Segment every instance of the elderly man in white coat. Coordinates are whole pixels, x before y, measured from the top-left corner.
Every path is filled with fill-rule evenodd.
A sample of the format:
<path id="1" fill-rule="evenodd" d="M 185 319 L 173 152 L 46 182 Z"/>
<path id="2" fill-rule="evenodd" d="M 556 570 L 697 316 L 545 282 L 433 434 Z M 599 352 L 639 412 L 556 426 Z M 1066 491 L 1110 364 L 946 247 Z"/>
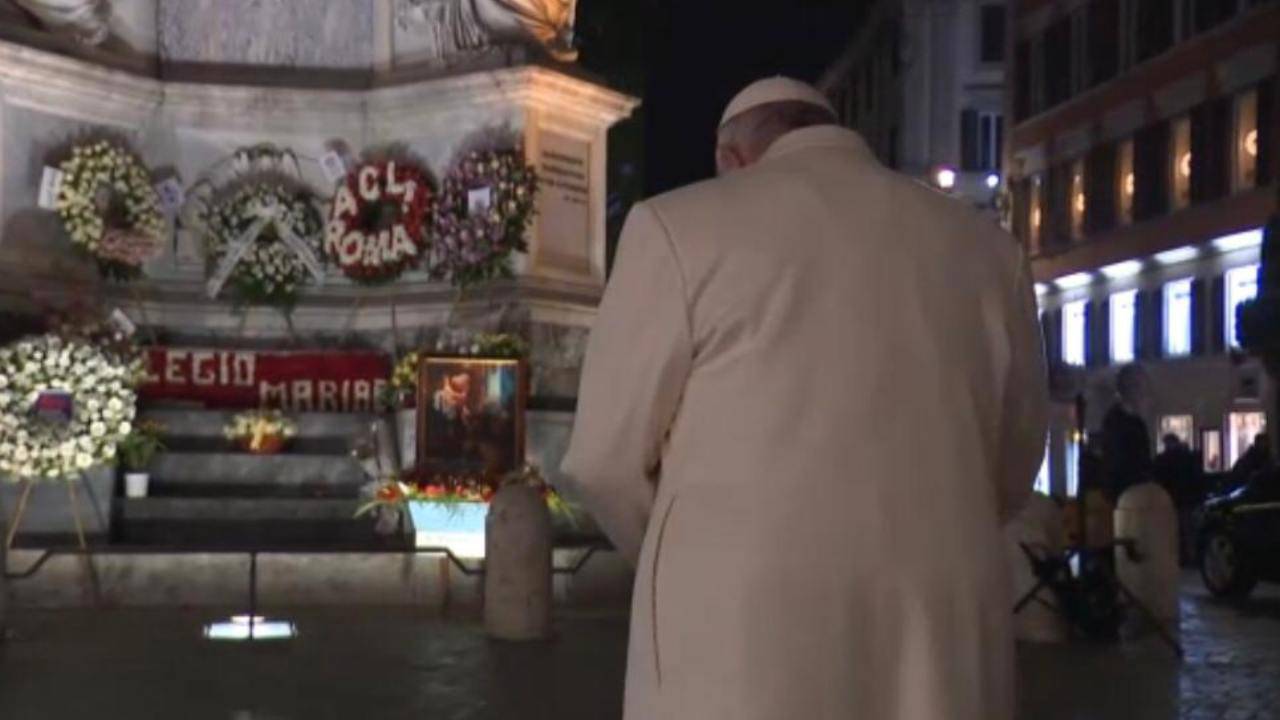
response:
<path id="1" fill-rule="evenodd" d="M 639 203 L 628 218 L 614 271 L 589 340 L 573 437 L 564 464 L 565 481 L 636 568 L 625 700 L 626 720 L 1006 720 L 1013 715 L 1011 608 L 1000 526 L 1028 497 L 1045 444 L 1047 387 L 1032 284 L 1024 258 L 1011 238 L 961 203 L 881 166 L 857 134 L 837 126 L 829 103 L 806 83 L 777 77 L 748 86 L 727 108 L 719 132 L 719 177 Z"/>

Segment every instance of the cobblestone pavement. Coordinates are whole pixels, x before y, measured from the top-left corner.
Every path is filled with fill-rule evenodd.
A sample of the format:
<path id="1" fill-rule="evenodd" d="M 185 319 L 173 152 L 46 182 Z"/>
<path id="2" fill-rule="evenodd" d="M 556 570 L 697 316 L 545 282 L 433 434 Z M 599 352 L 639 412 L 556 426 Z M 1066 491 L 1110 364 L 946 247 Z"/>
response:
<path id="1" fill-rule="evenodd" d="M 290 641 L 258 644 L 216 643 L 201 638 L 201 625 L 221 615 L 205 610 L 15 611 L 12 638 L 0 645 L 0 718 L 7 720 L 59 720 L 63 718 L 165 718 L 235 720 L 275 720 L 279 718 L 429 718 L 433 720 L 611 720 L 620 714 L 627 620 L 618 613 L 562 616 L 555 641 L 522 646 L 489 642 L 473 622 L 431 620 L 412 610 L 343 609 L 280 612 L 296 622 L 300 636 Z M 1188 654 L 1181 664 L 1154 639 L 1123 646 L 1087 645 L 1023 646 L 1018 654 L 1021 720 L 1280 720 L 1280 590 L 1261 588 L 1250 601 L 1234 606 L 1213 601 L 1191 575 L 1184 579 L 1182 638 Z"/>
<path id="2" fill-rule="evenodd" d="M 1203 588 L 1194 572 L 1183 576 L 1181 611 L 1181 638 L 1186 655 L 1180 664 L 1166 647 L 1153 638 L 1123 646 L 1022 646 L 1019 654 L 1020 718 L 1041 720 L 1280 720 L 1280 588 L 1260 586 L 1249 600 L 1235 604 L 1214 600 Z"/>

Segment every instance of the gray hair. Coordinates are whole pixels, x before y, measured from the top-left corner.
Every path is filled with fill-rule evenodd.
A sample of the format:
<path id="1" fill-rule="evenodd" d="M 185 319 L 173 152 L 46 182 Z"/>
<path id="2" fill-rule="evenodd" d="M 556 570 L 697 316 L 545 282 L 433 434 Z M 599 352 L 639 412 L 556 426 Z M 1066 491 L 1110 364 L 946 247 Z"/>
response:
<path id="1" fill-rule="evenodd" d="M 722 147 L 733 146 L 746 155 L 754 159 L 760 157 L 777 138 L 789 132 L 807 127 L 836 123 L 836 117 L 825 108 L 810 103 L 798 101 L 782 101 L 759 105 L 732 118 L 718 129 L 717 144 Z"/>

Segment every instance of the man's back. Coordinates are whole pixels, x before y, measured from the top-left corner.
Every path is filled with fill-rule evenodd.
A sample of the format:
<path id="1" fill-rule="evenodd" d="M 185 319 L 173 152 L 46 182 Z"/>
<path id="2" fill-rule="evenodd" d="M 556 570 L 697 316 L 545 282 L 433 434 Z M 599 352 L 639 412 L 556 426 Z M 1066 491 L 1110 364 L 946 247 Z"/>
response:
<path id="1" fill-rule="evenodd" d="M 1009 716 L 1009 610 L 998 517 L 1027 496 L 1044 444 L 1044 374 L 1030 286 L 1013 243 L 992 226 L 951 201 L 881 168 L 854 133 L 823 125 L 782 135 L 755 166 L 653 199 L 633 210 L 587 358 L 575 435 L 564 470 L 595 489 L 594 511 L 627 556 L 639 552 L 627 688 L 627 718 L 978 718 L 998 720 Z"/>
<path id="2" fill-rule="evenodd" d="M 914 507 L 923 491 L 937 502 L 974 502 L 987 508 L 981 520 L 994 527 L 996 506 L 988 477 L 994 474 L 1006 371 L 1010 364 L 1009 316 L 1020 261 L 1011 239 L 957 202 L 879 166 L 852 133 L 825 126 L 784 136 L 761 163 L 723 178 L 655 198 L 647 204 L 668 233 L 685 281 L 695 359 L 666 460 L 675 461 L 687 450 L 706 472 L 688 481 L 738 485 L 746 469 L 789 491 L 831 492 L 831 483 L 880 484 L 879 496 L 897 491 Z M 717 456 L 704 452 L 707 443 L 725 443 L 738 451 Z"/>

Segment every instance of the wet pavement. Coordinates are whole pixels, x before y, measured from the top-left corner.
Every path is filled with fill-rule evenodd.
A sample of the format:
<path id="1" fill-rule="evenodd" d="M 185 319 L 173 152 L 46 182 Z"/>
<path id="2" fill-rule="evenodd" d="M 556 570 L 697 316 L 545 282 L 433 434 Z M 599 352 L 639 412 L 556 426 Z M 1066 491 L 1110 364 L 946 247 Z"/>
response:
<path id="1" fill-rule="evenodd" d="M 428 718 L 435 720 L 606 720 L 619 717 L 626 641 L 626 619 L 617 613 L 564 615 L 557 620 L 558 638 L 543 644 L 517 645 L 489 642 L 475 622 L 435 620 L 409 609 L 338 608 L 277 613 L 295 621 L 300 634 L 292 640 L 251 644 L 205 640 L 200 627 L 226 613 L 197 610 L 14 611 L 12 638 L 0 646 L 0 718 L 7 720 L 51 720 L 65 718 L 215 718 L 221 720 L 268 720 L 278 718 Z M 1128 645 L 1022 646 L 1019 656 L 1020 718 L 1039 720 L 1189 720 L 1280 719 L 1280 590 L 1264 588 L 1238 607 L 1213 601 L 1189 575 L 1184 582 L 1182 637 L 1188 654 L 1181 664 L 1154 639 Z"/>

